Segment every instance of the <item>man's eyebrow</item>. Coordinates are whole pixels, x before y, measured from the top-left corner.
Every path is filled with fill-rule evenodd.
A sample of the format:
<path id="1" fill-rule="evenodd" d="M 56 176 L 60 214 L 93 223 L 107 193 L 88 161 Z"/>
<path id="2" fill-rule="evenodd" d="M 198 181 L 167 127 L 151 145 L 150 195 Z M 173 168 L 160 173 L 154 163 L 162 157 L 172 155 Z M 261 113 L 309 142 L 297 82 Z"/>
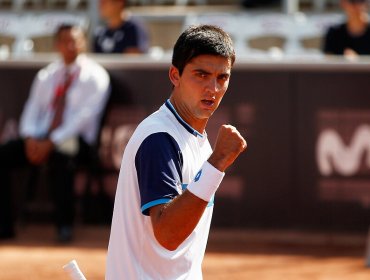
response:
<path id="1" fill-rule="evenodd" d="M 191 71 L 194 73 L 209 74 L 210 74 L 212 73 L 202 68 L 196 68 Z M 219 76 L 227 76 L 227 77 L 231 75 L 231 71 L 227 71 L 219 73 L 218 77 Z"/>
<path id="2" fill-rule="evenodd" d="M 220 76 L 229 76 L 232 74 L 229 72 L 223 72 L 218 75 Z"/>
<path id="3" fill-rule="evenodd" d="M 201 68 L 195 68 L 197 69 L 193 69 L 193 73 L 194 72 L 202 73 L 209 74 L 211 73 Z"/>

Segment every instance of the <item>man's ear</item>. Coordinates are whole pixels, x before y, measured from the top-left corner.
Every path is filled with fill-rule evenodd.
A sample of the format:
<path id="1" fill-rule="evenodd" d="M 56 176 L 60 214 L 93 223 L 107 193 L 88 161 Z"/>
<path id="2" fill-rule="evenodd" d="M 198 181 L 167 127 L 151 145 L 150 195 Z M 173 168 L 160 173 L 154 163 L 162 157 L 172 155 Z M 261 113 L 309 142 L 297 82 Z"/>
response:
<path id="1" fill-rule="evenodd" d="M 180 75 L 179 70 L 174 66 L 172 64 L 169 70 L 169 78 L 171 81 L 174 87 L 177 87 L 179 84 L 180 79 Z"/>

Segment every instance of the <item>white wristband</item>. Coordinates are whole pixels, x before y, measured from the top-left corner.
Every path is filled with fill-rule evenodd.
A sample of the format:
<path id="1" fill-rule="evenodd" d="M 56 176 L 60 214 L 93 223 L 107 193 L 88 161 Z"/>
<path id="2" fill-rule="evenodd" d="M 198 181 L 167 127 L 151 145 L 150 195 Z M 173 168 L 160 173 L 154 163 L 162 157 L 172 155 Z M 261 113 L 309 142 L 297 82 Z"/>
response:
<path id="1" fill-rule="evenodd" d="M 193 194 L 198 197 L 207 202 L 211 201 L 221 182 L 225 174 L 225 173 L 220 171 L 213 166 L 207 161 L 203 165 L 200 170 L 197 174 L 192 182 L 187 186 L 187 190 L 188 190 Z"/>

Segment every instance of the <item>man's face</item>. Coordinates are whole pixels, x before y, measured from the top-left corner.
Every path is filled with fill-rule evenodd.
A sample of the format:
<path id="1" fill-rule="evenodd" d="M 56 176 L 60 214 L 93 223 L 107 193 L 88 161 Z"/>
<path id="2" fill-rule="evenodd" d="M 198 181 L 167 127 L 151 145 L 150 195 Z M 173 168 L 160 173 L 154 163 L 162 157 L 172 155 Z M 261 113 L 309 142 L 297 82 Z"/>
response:
<path id="1" fill-rule="evenodd" d="M 71 28 L 73 29 L 68 29 L 61 32 L 58 37 L 57 40 L 56 45 L 57 49 L 63 58 L 66 64 L 72 63 L 82 51 L 84 51 L 86 44 L 84 37 L 84 36 L 81 30 L 77 28 Z"/>
<path id="2" fill-rule="evenodd" d="M 199 55 L 191 60 L 185 67 L 181 76 L 179 75 L 178 70 L 173 66 L 170 71 L 177 71 L 178 79 L 171 79 L 174 86 L 174 98 L 176 99 L 176 103 L 182 113 L 185 120 L 200 121 L 207 121 L 208 119 L 218 107 L 228 87 L 232 67 L 231 62 L 229 59 L 220 56 L 210 55 Z"/>
<path id="3" fill-rule="evenodd" d="M 123 9 L 123 1 L 119 0 L 99 0 L 99 8 L 100 16 L 105 19 L 107 19 L 118 13 L 120 13 Z"/>

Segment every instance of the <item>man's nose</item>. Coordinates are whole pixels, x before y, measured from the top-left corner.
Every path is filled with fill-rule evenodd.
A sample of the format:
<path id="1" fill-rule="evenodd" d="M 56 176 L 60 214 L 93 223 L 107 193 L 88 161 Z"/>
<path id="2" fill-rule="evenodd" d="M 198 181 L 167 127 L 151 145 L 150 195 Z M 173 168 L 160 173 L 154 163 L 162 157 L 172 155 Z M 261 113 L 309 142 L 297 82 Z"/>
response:
<path id="1" fill-rule="evenodd" d="M 217 79 L 215 78 L 213 78 L 209 80 L 207 84 L 207 88 L 206 86 L 207 91 L 214 93 L 216 93 L 220 91 L 220 86 Z"/>
<path id="2" fill-rule="evenodd" d="M 71 51 L 74 51 L 76 48 L 76 42 L 72 41 L 73 42 L 68 42 L 67 45 L 67 49 Z"/>

